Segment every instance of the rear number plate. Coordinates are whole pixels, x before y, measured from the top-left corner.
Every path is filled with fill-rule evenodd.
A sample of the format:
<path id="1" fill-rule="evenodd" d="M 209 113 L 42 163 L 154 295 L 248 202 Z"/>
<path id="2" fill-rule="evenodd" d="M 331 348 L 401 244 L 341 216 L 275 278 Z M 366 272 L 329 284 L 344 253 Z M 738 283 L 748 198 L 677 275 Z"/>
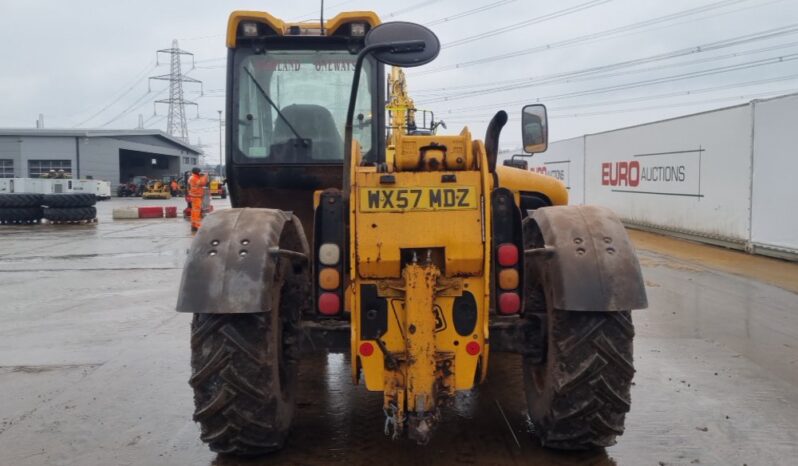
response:
<path id="1" fill-rule="evenodd" d="M 417 187 L 415 188 L 363 188 L 359 190 L 360 211 L 367 212 L 401 211 L 424 210 L 452 210 L 477 209 L 476 189 L 472 187 L 453 187 L 449 188 L 433 187 Z"/>

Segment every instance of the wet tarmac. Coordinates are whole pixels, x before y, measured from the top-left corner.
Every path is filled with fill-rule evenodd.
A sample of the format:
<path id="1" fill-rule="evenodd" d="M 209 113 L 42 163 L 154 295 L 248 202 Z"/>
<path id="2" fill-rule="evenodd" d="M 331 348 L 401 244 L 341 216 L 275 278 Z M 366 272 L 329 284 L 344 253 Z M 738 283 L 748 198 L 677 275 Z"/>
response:
<path id="1" fill-rule="evenodd" d="M 798 265 L 659 237 L 635 234 L 652 307 L 634 314 L 636 375 L 626 433 L 607 451 L 566 454 L 540 449 L 527 423 L 518 357 L 493 355 L 487 384 L 458 398 L 427 447 L 384 438 L 380 395 L 350 384 L 347 358 L 341 355 L 311 357 L 302 367 L 298 414 L 286 449 L 277 455 L 246 461 L 217 457 L 199 441 L 198 428 L 191 419 L 193 404 L 189 384 L 189 316 L 172 312 L 182 264 L 190 240 L 189 225 L 181 219 L 110 221 L 111 207 L 135 204 L 141 200 L 116 200 L 101 203 L 98 225 L 0 227 L 0 465 L 204 465 L 341 464 L 618 465 L 700 464 L 723 465 L 793 465 L 798 461 L 798 293 Z M 153 202 L 181 205 L 177 200 Z"/>

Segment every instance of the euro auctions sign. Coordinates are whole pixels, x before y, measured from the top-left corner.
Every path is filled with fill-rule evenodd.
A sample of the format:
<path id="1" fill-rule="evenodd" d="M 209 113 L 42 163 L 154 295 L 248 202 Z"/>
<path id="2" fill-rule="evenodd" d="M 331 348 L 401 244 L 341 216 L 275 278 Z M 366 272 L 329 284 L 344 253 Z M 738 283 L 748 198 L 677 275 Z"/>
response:
<path id="1" fill-rule="evenodd" d="M 621 160 L 601 162 L 600 167 L 601 185 L 608 188 L 613 192 L 636 193 L 643 194 L 673 196 L 702 197 L 701 190 L 701 160 L 704 149 L 700 147 L 695 149 L 652 153 L 635 154 L 627 160 Z"/>

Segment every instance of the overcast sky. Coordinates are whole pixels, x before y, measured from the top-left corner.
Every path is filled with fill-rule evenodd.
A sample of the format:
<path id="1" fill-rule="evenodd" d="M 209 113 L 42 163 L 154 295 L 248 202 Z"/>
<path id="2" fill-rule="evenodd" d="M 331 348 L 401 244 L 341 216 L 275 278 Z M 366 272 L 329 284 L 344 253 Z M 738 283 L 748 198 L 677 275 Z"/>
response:
<path id="1" fill-rule="evenodd" d="M 326 18 L 347 10 L 373 9 L 385 20 L 407 20 L 429 25 L 445 44 L 436 62 L 408 71 L 410 90 L 419 108 L 427 108 L 448 123 L 448 132 L 458 132 L 466 124 L 480 139 L 493 112 L 504 108 L 512 117 L 501 139 L 503 148 L 520 145 L 518 118 L 523 103 L 545 102 L 550 112 L 550 137 L 554 140 L 746 102 L 751 99 L 798 91 L 798 0 L 466 0 L 376 0 L 326 0 Z M 124 2 L 101 0 L 0 0 L 0 127 L 33 127 L 38 114 L 43 113 L 46 127 L 135 128 L 141 113 L 147 127 L 165 129 L 167 106 L 159 105 L 153 116 L 153 100 L 168 97 L 167 82 L 153 80 L 150 92 L 146 77 L 169 73 L 167 55 L 155 66 L 156 49 L 171 47 L 171 39 L 178 39 L 180 47 L 194 53 L 198 66 L 187 74 L 204 82 L 205 96 L 192 84 L 186 84 L 186 97 L 199 103 L 199 120 L 193 107 L 187 108 L 191 143 L 201 141 L 212 162 L 219 152 L 218 113 L 224 103 L 224 35 L 228 14 L 235 9 L 263 10 L 287 20 L 308 19 L 318 16 L 319 2 L 306 0 L 279 1 L 143 0 Z"/>

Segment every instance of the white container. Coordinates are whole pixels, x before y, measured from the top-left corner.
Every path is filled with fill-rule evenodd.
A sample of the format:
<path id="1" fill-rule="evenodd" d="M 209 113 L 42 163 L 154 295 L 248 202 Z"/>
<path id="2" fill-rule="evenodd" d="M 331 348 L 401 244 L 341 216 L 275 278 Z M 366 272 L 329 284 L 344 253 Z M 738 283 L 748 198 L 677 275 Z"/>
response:
<path id="1" fill-rule="evenodd" d="M 798 169 L 798 133 L 795 126 L 798 121 L 798 96 L 794 95 L 786 97 L 754 102 L 754 131 L 752 195 L 752 232 L 751 236 L 752 248 L 761 252 L 777 255 L 781 251 L 798 255 L 798 215 L 795 210 L 798 199 L 798 184 L 795 180 Z"/>
<path id="2" fill-rule="evenodd" d="M 95 180 L 76 180 L 73 184 L 72 188 L 73 192 L 86 193 L 94 193 L 98 199 L 110 199 L 111 195 L 111 185 L 109 181 Z"/>
<path id="3" fill-rule="evenodd" d="M 41 194 L 78 193 L 93 193 L 100 199 L 110 199 L 111 195 L 111 185 L 109 181 L 95 180 L 49 179 L 48 178 L 4 178 L 0 180 L 0 193 L 36 193 Z"/>

